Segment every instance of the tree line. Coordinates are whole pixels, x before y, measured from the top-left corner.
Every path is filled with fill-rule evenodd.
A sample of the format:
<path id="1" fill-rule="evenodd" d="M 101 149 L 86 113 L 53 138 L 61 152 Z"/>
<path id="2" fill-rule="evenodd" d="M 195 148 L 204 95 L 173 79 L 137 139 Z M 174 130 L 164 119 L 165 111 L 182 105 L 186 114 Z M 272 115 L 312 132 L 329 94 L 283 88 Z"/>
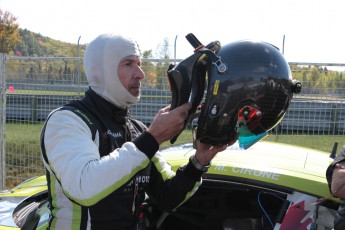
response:
<path id="1" fill-rule="evenodd" d="M 11 12 L 0 10 L 0 53 L 4 53 L 13 56 L 50 57 L 73 57 L 77 56 L 78 52 L 82 55 L 86 47 L 85 44 L 79 46 L 76 44 L 67 43 L 49 38 L 36 33 L 34 33 L 26 29 L 21 29 L 17 23 L 17 19 Z"/>
<path id="2" fill-rule="evenodd" d="M 302 92 L 306 94 L 320 94 L 326 96 L 342 95 L 345 88 L 345 77 L 343 71 L 334 70 L 330 70 L 325 66 L 316 66 L 312 65 L 310 66 L 290 65 L 291 70 L 293 78 L 300 80 L 302 83 Z"/>
<path id="3" fill-rule="evenodd" d="M 87 44 L 82 44 L 78 45 L 55 40 L 30 31 L 26 29 L 20 29 L 15 17 L 9 12 L 5 12 L 0 9 L 0 52 L 15 56 L 46 57 L 72 57 L 83 56 L 86 48 Z M 28 80 L 39 79 L 43 82 L 47 82 L 54 83 L 60 80 L 74 82 L 76 74 L 82 77 L 81 81 L 85 81 L 84 72 L 80 62 L 62 61 L 51 61 L 48 63 L 44 63 L 37 61 L 29 61 L 25 65 L 21 65 L 17 74 L 12 75 L 12 79 L 26 78 Z M 303 88 L 308 90 L 311 93 L 324 93 L 333 94 L 336 90 L 345 88 L 345 83 L 342 71 L 328 70 L 327 67 L 290 65 L 291 69 L 294 78 L 300 80 L 303 84 Z M 155 55 L 152 50 L 143 51 L 141 54 L 144 59 L 156 57 L 164 60 L 161 62 L 143 62 L 142 66 L 147 76 L 147 86 L 161 89 L 167 87 L 166 76 L 166 71 L 171 63 L 168 61 L 170 57 L 169 41 L 166 37 L 162 44 L 158 44 Z M 19 65 L 19 61 L 14 61 L 8 64 L 10 68 Z"/>
<path id="4" fill-rule="evenodd" d="M 78 45 L 55 40 L 40 34 L 34 33 L 26 29 L 21 29 L 15 16 L 9 12 L 5 12 L 0 9 L 0 53 L 4 53 L 10 56 L 46 57 L 83 57 L 87 44 L 82 44 Z M 81 77 L 78 81 L 85 81 L 85 74 L 80 62 L 74 61 L 49 61 L 49 63 L 45 63 L 41 61 L 26 61 L 24 65 L 19 63 L 19 61 L 12 61 L 7 64 L 8 69 L 16 69 L 18 73 L 7 74 L 11 80 L 23 80 L 27 82 L 34 79 L 40 82 L 53 83 L 57 83 L 60 81 L 71 83 L 75 82 L 76 76 Z M 166 82 L 165 78 L 166 72 L 170 64 L 168 61 L 158 62 L 144 62 L 142 66 L 148 77 L 147 83 L 149 87 L 165 88 Z M 169 42 L 166 37 L 162 43 L 157 45 L 156 51 L 148 50 L 141 52 L 141 56 L 145 59 L 154 57 L 167 60 L 170 58 L 169 46 Z"/>

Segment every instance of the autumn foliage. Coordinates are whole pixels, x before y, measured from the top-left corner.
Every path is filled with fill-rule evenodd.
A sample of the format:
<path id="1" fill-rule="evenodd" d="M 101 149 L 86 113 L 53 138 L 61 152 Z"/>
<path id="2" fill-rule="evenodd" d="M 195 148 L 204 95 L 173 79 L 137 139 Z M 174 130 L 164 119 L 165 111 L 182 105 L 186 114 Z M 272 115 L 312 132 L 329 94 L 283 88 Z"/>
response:
<path id="1" fill-rule="evenodd" d="M 13 50 L 13 49 L 19 41 L 20 40 L 18 30 L 18 23 L 16 22 L 17 18 L 13 16 L 10 12 L 6 11 L 4 13 L 4 11 L 0 9 L 0 53 L 8 53 Z"/>

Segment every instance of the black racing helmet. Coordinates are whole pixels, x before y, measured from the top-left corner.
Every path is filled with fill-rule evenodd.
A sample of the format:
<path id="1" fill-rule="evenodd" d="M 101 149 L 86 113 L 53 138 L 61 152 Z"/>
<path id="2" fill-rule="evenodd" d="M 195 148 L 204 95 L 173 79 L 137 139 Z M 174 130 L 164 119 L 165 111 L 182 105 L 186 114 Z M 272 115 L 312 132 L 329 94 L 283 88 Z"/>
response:
<path id="1" fill-rule="evenodd" d="M 205 80 L 206 84 L 196 84 L 199 92 L 201 89 L 200 86 L 205 85 L 206 91 L 198 118 L 196 133 L 196 139 L 208 144 L 215 145 L 232 144 L 238 140 L 240 147 L 246 149 L 267 135 L 267 132 L 274 128 L 283 118 L 286 113 L 294 93 L 299 93 L 301 89 L 301 84 L 297 81 L 293 81 L 291 75 L 290 67 L 278 48 L 268 43 L 248 40 L 243 40 L 230 43 L 222 47 L 218 44 L 218 48 L 211 53 L 208 49 L 204 47 L 196 51 L 202 54 L 193 65 L 193 70 L 190 77 L 191 81 L 191 95 L 193 95 L 193 82 L 197 82 L 195 78 L 201 79 L 201 83 Z M 197 98 L 200 98 L 200 91 Z M 202 71 L 197 71 L 198 67 Z M 192 114 L 196 111 L 192 109 Z M 197 104 L 194 100 L 193 104 Z"/>

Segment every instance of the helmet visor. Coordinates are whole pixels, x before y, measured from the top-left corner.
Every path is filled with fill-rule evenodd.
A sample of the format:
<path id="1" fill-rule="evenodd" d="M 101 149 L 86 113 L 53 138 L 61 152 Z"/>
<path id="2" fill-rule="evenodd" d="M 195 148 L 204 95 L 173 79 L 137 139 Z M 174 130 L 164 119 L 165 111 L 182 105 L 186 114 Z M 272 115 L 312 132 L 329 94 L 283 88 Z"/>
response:
<path id="1" fill-rule="evenodd" d="M 244 149 L 243 150 L 247 149 L 268 135 L 267 132 L 265 132 L 257 135 L 253 133 L 252 134 L 252 135 L 247 136 L 243 136 L 239 135 L 238 140 L 240 149 Z"/>
<path id="2" fill-rule="evenodd" d="M 267 131 L 264 130 L 261 126 L 261 122 L 262 114 L 260 110 L 251 106 L 244 106 L 243 108 L 239 110 L 237 122 L 236 127 L 238 137 L 239 147 L 242 149 L 246 149 L 248 148 L 260 140 L 267 136 Z"/>

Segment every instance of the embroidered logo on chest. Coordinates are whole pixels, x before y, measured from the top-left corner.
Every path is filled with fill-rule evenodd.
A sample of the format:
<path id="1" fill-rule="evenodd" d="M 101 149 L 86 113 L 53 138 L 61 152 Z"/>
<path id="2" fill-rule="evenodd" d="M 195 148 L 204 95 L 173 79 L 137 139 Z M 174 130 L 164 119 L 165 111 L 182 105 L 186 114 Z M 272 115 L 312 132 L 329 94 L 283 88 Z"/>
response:
<path id="1" fill-rule="evenodd" d="M 116 132 L 114 133 L 109 130 L 107 130 L 107 134 L 115 138 L 122 138 L 123 136 L 124 135 L 120 132 Z"/>

